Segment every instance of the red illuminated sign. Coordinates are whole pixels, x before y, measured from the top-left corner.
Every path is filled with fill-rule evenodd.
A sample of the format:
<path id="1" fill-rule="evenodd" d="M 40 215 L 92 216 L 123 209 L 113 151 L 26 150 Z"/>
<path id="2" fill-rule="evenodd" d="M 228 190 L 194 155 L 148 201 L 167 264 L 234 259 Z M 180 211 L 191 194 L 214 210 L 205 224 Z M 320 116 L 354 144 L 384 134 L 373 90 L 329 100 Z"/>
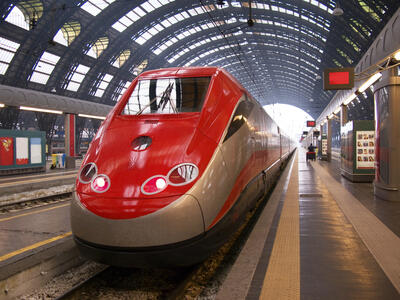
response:
<path id="1" fill-rule="evenodd" d="M 324 70 L 324 90 L 337 90 L 350 89 L 354 87 L 354 68 L 329 68 Z"/>
<path id="2" fill-rule="evenodd" d="M 316 123 L 315 121 L 307 121 L 307 127 L 315 127 Z"/>

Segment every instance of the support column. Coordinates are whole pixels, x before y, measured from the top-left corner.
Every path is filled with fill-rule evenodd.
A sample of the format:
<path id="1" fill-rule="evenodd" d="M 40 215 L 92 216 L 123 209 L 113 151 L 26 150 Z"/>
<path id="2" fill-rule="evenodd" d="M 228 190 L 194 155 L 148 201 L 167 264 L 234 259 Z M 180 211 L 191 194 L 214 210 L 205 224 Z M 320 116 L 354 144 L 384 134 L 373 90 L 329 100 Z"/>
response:
<path id="1" fill-rule="evenodd" d="M 328 118 L 327 119 L 327 161 L 329 162 L 331 161 L 332 151 L 332 120 Z"/>
<path id="2" fill-rule="evenodd" d="M 374 185 L 374 192 L 376 196 L 385 200 L 394 201 L 400 201 L 400 129 L 400 78 L 396 67 L 383 72 L 381 80 L 375 86 L 374 98 L 375 104 L 375 163 L 376 171 Z"/>
<path id="3" fill-rule="evenodd" d="M 348 121 L 348 108 L 347 106 L 342 104 L 341 106 L 340 117 L 341 126 L 344 126 Z"/>
<path id="4" fill-rule="evenodd" d="M 76 142 L 75 138 L 76 138 L 75 132 L 76 130 L 76 115 L 72 114 L 66 114 L 65 117 L 65 149 L 66 159 L 65 164 L 66 168 L 75 168 Z"/>

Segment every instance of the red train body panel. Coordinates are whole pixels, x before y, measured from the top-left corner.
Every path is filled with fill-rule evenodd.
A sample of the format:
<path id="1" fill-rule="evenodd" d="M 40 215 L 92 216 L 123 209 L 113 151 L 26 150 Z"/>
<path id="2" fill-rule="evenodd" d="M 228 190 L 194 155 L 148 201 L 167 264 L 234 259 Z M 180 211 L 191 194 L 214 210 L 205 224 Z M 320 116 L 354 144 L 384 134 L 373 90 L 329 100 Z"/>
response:
<path id="1" fill-rule="evenodd" d="M 75 239 L 82 253 L 87 257 L 110 264 L 129 266 L 168 265 L 188 265 L 203 259 L 219 246 L 240 223 L 237 216 L 242 217 L 266 191 L 268 179 L 273 177 L 282 162 L 292 149 L 289 139 L 279 133 L 279 129 L 262 108 L 231 75 L 221 69 L 213 67 L 193 68 L 175 68 L 145 72 L 136 78 L 104 122 L 93 140 L 82 165 L 71 210 L 71 223 Z"/>

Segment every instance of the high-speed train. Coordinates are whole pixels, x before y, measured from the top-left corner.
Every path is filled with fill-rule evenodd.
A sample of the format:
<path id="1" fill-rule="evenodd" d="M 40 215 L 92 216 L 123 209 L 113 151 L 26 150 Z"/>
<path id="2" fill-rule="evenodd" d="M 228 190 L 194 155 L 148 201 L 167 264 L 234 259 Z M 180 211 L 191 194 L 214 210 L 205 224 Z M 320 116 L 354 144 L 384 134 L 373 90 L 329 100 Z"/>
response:
<path id="1" fill-rule="evenodd" d="M 265 193 L 277 171 L 293 149 L 290 139 L 281 133 L 279 128 L 247 91 L 225 70 L 215 67 L 179 67 L 144 72 L 136 78 L 101 125 L 88 150 L 79 172 L 71 208 L 71 222 L 73 235 L 82 256 L 106 264 L 125 267 L 178 266 L 190 265 L 203 260 L 222 245 L 239 226 L 246 214 Z"/>

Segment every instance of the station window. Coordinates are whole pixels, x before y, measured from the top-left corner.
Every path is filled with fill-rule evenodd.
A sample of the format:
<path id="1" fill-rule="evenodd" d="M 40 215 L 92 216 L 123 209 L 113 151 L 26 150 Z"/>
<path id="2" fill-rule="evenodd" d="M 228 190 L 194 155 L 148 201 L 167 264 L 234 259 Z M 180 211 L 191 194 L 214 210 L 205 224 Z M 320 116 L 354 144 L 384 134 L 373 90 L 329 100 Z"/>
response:
<path id="1" fill-rule="evenodd" d="M 138 6 L 126 14 L 113 24 L 112 27 L 120 32 L 124 32 L 123 31 L 148 13 L 165 5 L 169 3 L 175 1 L 173 0 L 149 0 Z"/>
<path id="2" fill-rule="evenodd" d="M 90 69 L 91 68 L 84 65 L 80 64 L 79 64 L 75 70 L 75 71 L 72 72 L 71 78 L 66 88 L 68 90 L 72 91 L 76 91 L 79 89 L 80 85 L 85 77 L 87 73 Z"/>
<path id="3" fill-rule="evenodd" d="M 87 0 L 81 7 L 82 9 L 94 16 L 98 15 L 101 11 L 108 7 L 109 5 L 115 1 L 116 0 Z"/>
<path id="4" fill-rule="evenodd" d="M 64 24 L 64 25 L 56 34 L 53 39 L 56 42 L 67 47 L 71 44 L 76 37 L 80 34 L 81 30 L 81 26 L 79 22 L 75 21 L 71 21 Z"/>
<path id="5" fill-rule="evenodd" d="M 124 50 L 116 59 L 112 65 L 115 67 L 120 68 L 129 58 L 131 54 L 131 51 L 129 50 Z"/>
<path id="6" fill-rule="evenodd" d="M 48 52 L 44 52 L 38 62 L 34 69 L 30 79 L 30 81 L 42 84 L 46 84 L 51 74 L 60 58 L 59 56 L 52 54 Z"/>
<path id="7" fill-rule="evenodd" d="M 100 83 L 95 93 L 95 96 L 98 97 L 102 97 L 106 89 L 113 78 L 113 76 L 109 74 L 105 74 Z"/>
<path id="8" fill-rule="evenodd" d="M 108 37 L 101 37 L 96 41 L 88 51 L 86 54 L 94 58 L 98 58 L 104 50 L 108 47 L 109 41 Z"/>
<path id="9" fill-rule="evenodd" d="M 3 75 L 5 74 L 16 52 L 20 46 L 20 44 L 1 37 L 0 38 L 0 74 Z"/>
<path id="10" fill-rule="evenodd" d="M 197 77 L 193 78 L 169 78 L 145 80 L 140 80 L 135 87 L 122 113 L 125 115 L 150 114 L 166 114 L 188 112 L 197 112 L 201 111 L 211 78 L 209 77 Z"/>
<path id="11" fill-rule="evenodd" d="M 6 21 L 19 27 L 24 29 L 29 30 L 35 27 L 38 20 L 42 17 L 43 13 L 43 3 L 39 0 L 30 0 L 26 1 L 21 1 L 15 5 L 13 9 L 10 12 L 5 20 Z"/>

